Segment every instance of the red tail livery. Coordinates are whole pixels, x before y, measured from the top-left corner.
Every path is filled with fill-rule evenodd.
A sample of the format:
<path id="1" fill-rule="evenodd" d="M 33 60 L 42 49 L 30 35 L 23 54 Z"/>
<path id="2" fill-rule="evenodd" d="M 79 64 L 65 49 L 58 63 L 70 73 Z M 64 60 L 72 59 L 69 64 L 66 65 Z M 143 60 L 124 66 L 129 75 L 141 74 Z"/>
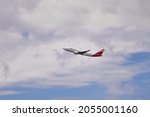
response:
<path id="1" fill-rule="evenodd" d="M 102 50 L 94 54 L 93 57 L 97 57 L 102 56 L 102 55 L 104 51 L 104 49 L 102 49 Z"/>

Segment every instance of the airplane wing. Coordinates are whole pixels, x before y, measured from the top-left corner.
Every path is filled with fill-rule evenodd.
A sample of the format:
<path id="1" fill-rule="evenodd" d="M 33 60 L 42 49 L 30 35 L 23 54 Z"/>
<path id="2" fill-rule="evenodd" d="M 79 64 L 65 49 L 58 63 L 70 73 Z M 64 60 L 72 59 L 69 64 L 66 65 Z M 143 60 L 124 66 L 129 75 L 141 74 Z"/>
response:
<path id="1" fill-rule="evenodd" d="M 91 50 L 88 50 L 84 51 L 78 51 L 78 54 L 83 54 L 89 52 Z"/>
<path id="2" fill-rule="evenodd" d="M 89 52 L 91 50 L 81 51 L 71 48 L 62 48 L 65 50 L 69 52 L 71 52 L 75 54 L 83 54 Z"/>

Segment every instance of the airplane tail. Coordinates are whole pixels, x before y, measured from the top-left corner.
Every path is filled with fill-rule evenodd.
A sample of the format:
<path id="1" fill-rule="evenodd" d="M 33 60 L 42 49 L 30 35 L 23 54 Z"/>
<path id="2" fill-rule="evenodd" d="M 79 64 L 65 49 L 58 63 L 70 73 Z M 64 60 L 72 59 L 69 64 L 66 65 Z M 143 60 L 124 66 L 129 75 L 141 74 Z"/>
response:
<path id="1" fill-rule="evenodd" d="M 93 57 L 97 57 L 102 56 L 102 55 L 104 51 L 104 49 L 103 49 L 99 51 L 93 55 Z"/>

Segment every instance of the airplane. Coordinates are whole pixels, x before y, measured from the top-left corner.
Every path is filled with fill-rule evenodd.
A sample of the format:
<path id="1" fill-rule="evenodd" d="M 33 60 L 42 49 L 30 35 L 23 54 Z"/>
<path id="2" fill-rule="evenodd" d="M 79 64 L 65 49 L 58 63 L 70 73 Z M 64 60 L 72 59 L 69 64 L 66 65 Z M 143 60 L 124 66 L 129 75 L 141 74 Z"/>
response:
<path id="1" fill-rule="evenodd" d="M 91 50 L 81 51 L 71 48 L 62 48 L 66 51 L 71 52 L 77 55 L 82 55 L 92 57 L 101 57 L 104 51 L 104 49 L 102 49 L 94 54 L 89 53 L 87 53 Z"/>

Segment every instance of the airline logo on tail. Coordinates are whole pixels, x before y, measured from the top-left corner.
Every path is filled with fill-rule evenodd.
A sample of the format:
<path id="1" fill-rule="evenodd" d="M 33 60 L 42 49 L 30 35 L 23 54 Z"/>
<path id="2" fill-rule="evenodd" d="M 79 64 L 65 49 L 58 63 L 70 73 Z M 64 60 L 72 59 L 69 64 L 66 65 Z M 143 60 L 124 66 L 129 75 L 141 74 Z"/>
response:
<path id="1" fill-rule="evenodd" d="M 93 57 L 97 57 L 102 56 L 102 55 L 104 51 L 104 49 L 101 50 L 93 55 Z"/>

